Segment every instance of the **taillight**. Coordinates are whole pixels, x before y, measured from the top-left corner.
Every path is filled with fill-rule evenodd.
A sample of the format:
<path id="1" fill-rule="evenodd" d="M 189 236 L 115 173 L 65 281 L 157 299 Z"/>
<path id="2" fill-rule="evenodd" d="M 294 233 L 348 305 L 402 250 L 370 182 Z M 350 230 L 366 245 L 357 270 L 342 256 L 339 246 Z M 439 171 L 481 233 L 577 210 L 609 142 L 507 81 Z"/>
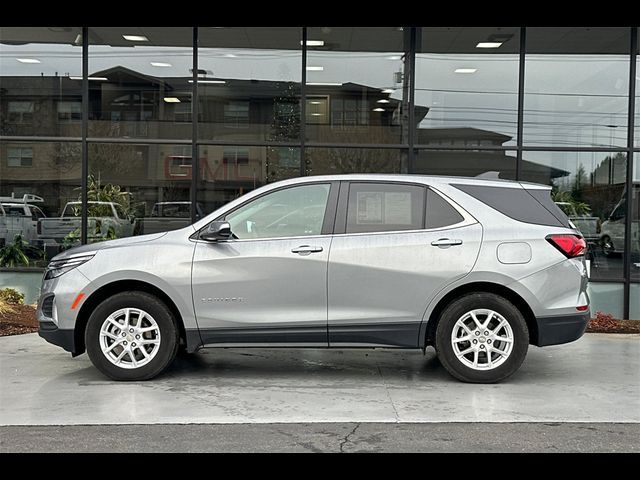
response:
<path id="1" fill-rule="evenodd" d="M 583 237 L 575 235 L 550 235 L 545 239 L 560 251 L 568 258 L 575 258 L 584 255 L 587 249 L 587 245 Z"/>

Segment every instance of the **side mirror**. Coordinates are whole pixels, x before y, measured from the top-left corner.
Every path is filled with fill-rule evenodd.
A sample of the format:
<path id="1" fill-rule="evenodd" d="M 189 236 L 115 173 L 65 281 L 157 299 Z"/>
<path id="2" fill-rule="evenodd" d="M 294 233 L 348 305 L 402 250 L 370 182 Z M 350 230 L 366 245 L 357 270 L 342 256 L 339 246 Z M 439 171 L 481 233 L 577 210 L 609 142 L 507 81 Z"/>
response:
<path id="1" fill-rule="evenodd" d="M 212 223 L 200 234 L 200 239 L 209 242 L 216 242 L 228 240 L 232 237 L 231 227 L 228 222 L 221 221 L 217 221 Z"/>

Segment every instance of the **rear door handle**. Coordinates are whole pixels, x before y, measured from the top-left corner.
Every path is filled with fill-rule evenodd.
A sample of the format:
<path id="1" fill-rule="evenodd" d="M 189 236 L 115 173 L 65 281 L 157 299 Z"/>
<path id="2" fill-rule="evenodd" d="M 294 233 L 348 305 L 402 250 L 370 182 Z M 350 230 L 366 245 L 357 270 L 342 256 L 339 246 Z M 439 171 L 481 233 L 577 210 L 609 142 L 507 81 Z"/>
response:
<path id="1" fill-rule="evenodd" d="M 301 255 L 302 256 L 307 256 L 313 253 L 319 253 L 323 252 L 323 247 L 313 246 L 301 246 L 292 250 L 292 253 Z"/>
<path id="2" fill-rule="evenodd" d="M 463 245 L 463 241 L 461 240 L 444 239 L 440 239 L 431 243 L 432 246 L 442 248 L 448 248 L 454 246 L 458 246 Z"/>

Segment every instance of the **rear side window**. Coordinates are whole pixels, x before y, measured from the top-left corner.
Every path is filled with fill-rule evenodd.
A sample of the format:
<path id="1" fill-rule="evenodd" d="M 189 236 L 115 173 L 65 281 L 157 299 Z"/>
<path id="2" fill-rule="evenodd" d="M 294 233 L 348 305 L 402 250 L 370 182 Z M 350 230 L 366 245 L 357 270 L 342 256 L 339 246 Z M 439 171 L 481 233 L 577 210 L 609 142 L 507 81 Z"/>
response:
<path id="1" fill-rule="evenodd" d="M 424 229 L 425 215 L 425 199 L 426 189 L 420 186 L 397 184 L 367 183 L 351 183 L 349 192 L 346 233 L 366 233 L 419 230 Z"/>
<path id="2" fill-rule="evenodd" d="M 555 204 L 554 208 L 544 206 L 547 202 L 553 205 L 549 190 L 528 190 L 516 188 L 493 187 L 473 185 L 453 185 L 458 189 L 466 193 L 512 219 L 526 223 L 549 226 L 564 227 L 570 227 L 568 219 Z M 559 212 L 554 214 L 552 210 Z"/>
<path id="3" fill-rule="evenodd" d="M 433 191 L 429 189 L 427 195 L 426 229 L 431 229 L 442 228 L 458 224 L 464 221 L 464 217 L 453 207 L 439 195 Z"/>

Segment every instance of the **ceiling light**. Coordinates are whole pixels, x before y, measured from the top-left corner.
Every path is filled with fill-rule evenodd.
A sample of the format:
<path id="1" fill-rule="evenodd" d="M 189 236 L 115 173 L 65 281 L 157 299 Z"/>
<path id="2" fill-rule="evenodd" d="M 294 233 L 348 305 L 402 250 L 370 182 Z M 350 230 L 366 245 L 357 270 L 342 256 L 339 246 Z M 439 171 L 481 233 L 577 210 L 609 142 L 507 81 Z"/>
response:
<path id="1" fill-rule="evenodd" d="M 307 66 L 306 69 L 308 71 L 324 71 L 324 67 L 322 66 Z"/>
<path id="2" fill-rule="evenodd" d="M 236 55 L 232 53 L 228 53 L 223 56 L 226 58 L 237 58 L 237 55 Z"/>
<path id="3" fill-rule="evenodd" d="M 88 80 L 91 81 L 108 81 L 108 78 L 104 77 L 88 77 Z M 80 76 L 70 76 L 69 78 L 72 80 L 80 80 L 80 81 L 84 78 Z"/>
<path id="4" fill-rule="evenodd" d="M 481 42 L 477 44 L 476 48 L 485 49 L 494 49 L 499 48 L 504 44 L 501 42 Z"/>
<path id="5" fill-rule="evenodd" d="M 321 113 L 312 113 L 311 116 L 317 116 L 315 117 L 319 116 L 323 116 L 323 114 Z"/>
<path id="6" fill-rule="evenodd" d="M 176 97 L 165 97 L 164 100 L 164 102 L 169 103 L 181 103 L 180 99 Z"/>
<path id="7" fill-rule="evenodd" d="M 385 112 L 385 109 L 381 108 L 377 108 L 372 110 L 375 112 Z"/>
<path id="8" fill-rule="evenodd" d="M 400 56 L 390 56 L 386 58 L 388 59 L 386 60 L 397 61 L 402 59 L 402 57 Z"/>
<path id="9" fill-rule="evenodd" d="M 122 37 L 126 40 L 134 42 L 148 42 L 149 40 L 146 36 L 134 35 L 122 35 Z"/>
<path id="10" fill-rule="evenodd" d="M 378 100 L 377 103 L 383 104 L 387 104 L 391 102 L 390 101 L 386 99 L 380 99 L 382 100 Z"/>
<path id="11" fill-rule="evenodd" d="M 198 84 L 226 84 L 226 81 L 222 80 L 198 80 Z M 193 83 L 193 80 L 188 80 L 188 83 Z"/>
<path id="12" fill-rule="evenodd" d="M 37 59 L 33 58 L 16 58 L 17 61 L 21 63 L 30 64 L 37 64 L 41 63 L 41 61 Z"/>
<path id="13" fill-rule="evenodd" d="M 307 39 L 306 44 L 308 47 L 321 47 L 325 45 L 325 42 L 322 40 L 308 40 Z M 301 40 L 300 45 L 302 45 L 305 43 L 302 41 Z"/>
<path id="14" fill-rule="evenodd" d="M 161 62 L 150 62 L 151 65 L 155 67 L 172 67 L 173 65 L 169 63 Z"/>
<path id="15" fill-rule="evenodd" d="M 383 89 L 381 93 L 386 94 L 391 94 L 395 93 L 395 90 L 393 89 L 385 89 L 384 91 Z"/>
<path id="16" fill-rule="evenodd" d="M 455 70 L 455 73 L 462 74 L 473 74 L 477 72 L 479 70 L 475 68 L 459 68 Z"/>
<path id="17" fill-rule="evenodd" d="M 319 101 L 311 101 L 310 104 L 313 105 L 320 105 L 323 103 Z"/>
<path id="18" fill-rule="evenodd" d="M 310 86 L 342 86 L 342 83 L 322 82 L 308 82 L 307 85 Z"/>

